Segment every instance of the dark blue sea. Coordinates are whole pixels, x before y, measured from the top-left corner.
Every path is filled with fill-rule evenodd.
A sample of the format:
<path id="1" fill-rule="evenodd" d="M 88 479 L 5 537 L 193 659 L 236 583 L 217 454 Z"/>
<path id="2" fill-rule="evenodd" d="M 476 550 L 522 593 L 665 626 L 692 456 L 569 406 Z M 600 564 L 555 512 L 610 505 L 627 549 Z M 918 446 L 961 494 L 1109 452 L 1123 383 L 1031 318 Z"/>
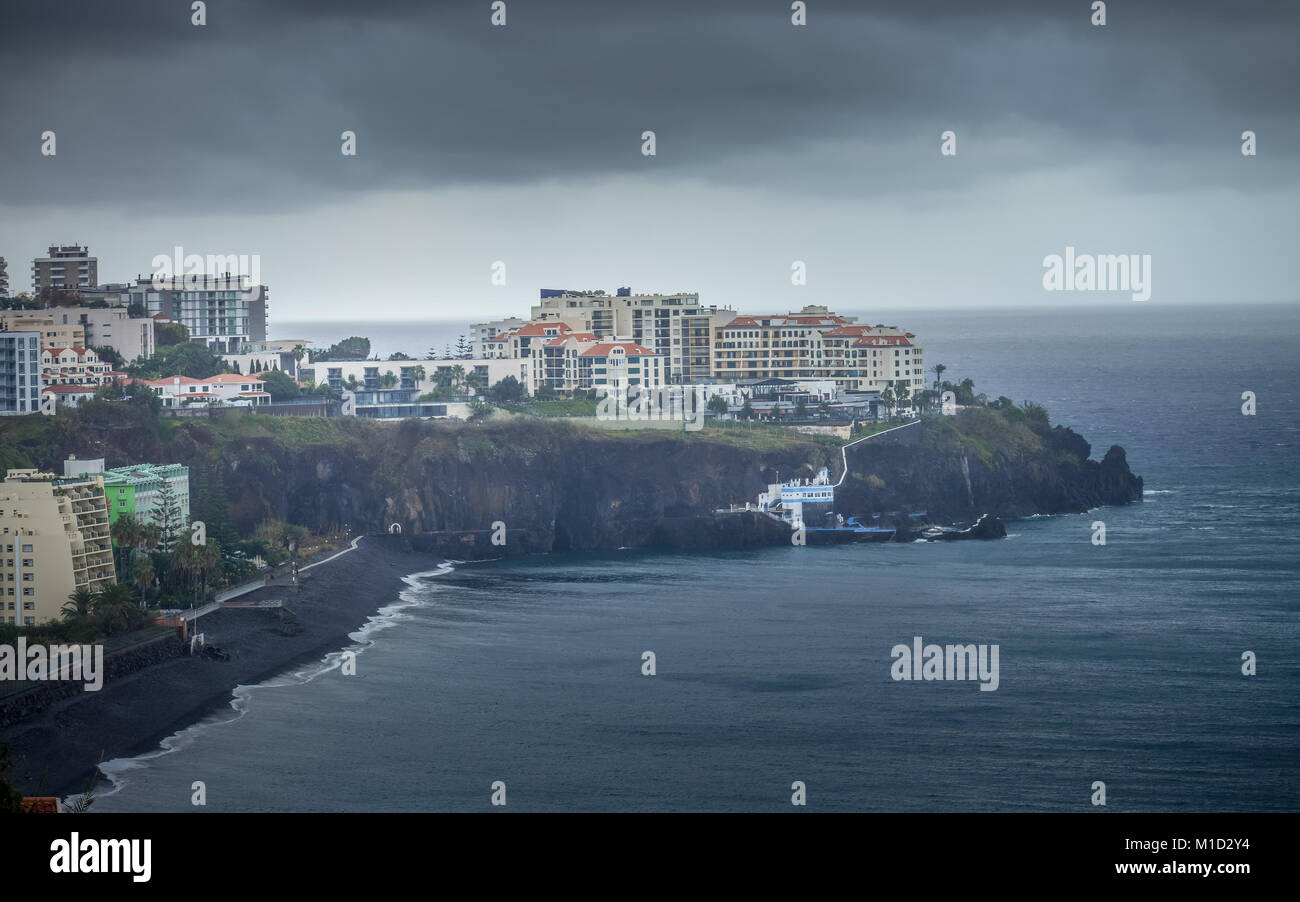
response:
<path id="1" fill-rule="evenodd" d="M 409 578 L 410 588 L 361 633 L 356 676 L 342 676 L 333 661 L 239 692 L 231 711 L 168 741 L 168 752 L 107 766 L 118 787 L 95 802 L 96 810 L 191 810 L 191 782 L 205 781 L 208 811 L 486 811 L 497 780 L 512 811 L 791 811 L 792 782 L 804 781 L 809 811 L 1092 811 L 1093 783 L 1104 781 L 1108 811 L 1253 811 L 1300 808 L 1300 307 L 1235 305 L 1213 308 L 1135 305 L 1060 311 L 954 311 L 864 315 L 864 321 L 904 324 L 924 341 L 928 364 L 946 363 L 948 378 L 974 378 L 977 391 L 1037 401 L 1092 442 L 1094 458 L 1119 442 L 1148 489 L 1142 505 L 1010 522 L 1006 541 L 775 549 L 733 553 L 560 555 L 446 567 Z M 893 681 L 891 648 L 916 636 L 929 642 L 998 644 L 999 687 L 983 693 L 970 681 Z M 1256 393 L 1257 415 L 1241 414 L 1244 391 Z M 656 676 L 641 675 L 646 650 L 656 653 Z M 1096 519 L 1107 526 L 1104 547 L 1090 542 Z M 1258 658 L 1255 676 L 1241 673 L 1246 650 Z"/>

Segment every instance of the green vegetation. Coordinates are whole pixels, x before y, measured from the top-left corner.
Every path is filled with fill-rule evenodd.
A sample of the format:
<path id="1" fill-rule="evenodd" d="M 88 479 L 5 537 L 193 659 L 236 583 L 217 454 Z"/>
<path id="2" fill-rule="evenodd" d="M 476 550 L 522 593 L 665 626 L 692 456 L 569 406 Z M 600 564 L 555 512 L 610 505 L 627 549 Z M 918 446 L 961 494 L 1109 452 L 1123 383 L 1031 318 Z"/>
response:
<path id="1" fill-rule="evenodd" d="M 515 402 L 521 401 L 527 398 L 527 391 L 524 385 L 514 376 L 508 376 L 500 380 L 489 389 L 488 396 L 491 400 L 498 403 Z"/>
<path id="2" fill-rule="evenodd" d="M 0 743 L 0 814 L 8 814 L 21 812 L 22 793 L 13 788 L 7 777 L 7 773 L 15 766 L 8 743 Z"/>
<path id="3" fill-rule="evenodd" d="M 265 390 L 271 395 L 271 400 L 275 402 L 295 400 L 300 397 L 301 391 L 296 381 L 283 372 L 277 369 L 272 369 L 258 374 L 257 378 L 265 384 Z"/>
<path id="4" fill-rule="evenodd" d="M 468 404 L 469 410 L 469 420 L 472 422 L 479 422 L 489 417 L 495 409 L 492 404 L 477 396 L 471 398 Z"/>
<path id="5" fill-rule="evenodd" d="M 320 351 L 313 352 L 311 356 L 313 363 L 330 360 L 363 360 L 369 358 L 371 346 L 369 339 L 361 336 L 351 336 Z"/>
<path id="6" fill-rule="evenodd" d="M 502 408 L 517 413 L 538 417 L 596 417 L 599 401 L 588 398 L 546 400 L 528 399 L 517 402 L 501 404 Z"/>
<path id="7" fill-rule="evenodd" d="M 134 377 L 151 380 L 180 375 L 202 380 L 230 370 L 220 356 L 203 345 L 186 341 L 178 344 L 162 346 L 160 342 L 154 356 L 142 362 L 129 365 L 126 371 Z"/>
<path id="8" fill-rule="evenodd" d="M 189 342 L 188 330 L 181 323 L 156 323 L 155 328 L 155 345 L 157 349 L 185 344 Z"/>

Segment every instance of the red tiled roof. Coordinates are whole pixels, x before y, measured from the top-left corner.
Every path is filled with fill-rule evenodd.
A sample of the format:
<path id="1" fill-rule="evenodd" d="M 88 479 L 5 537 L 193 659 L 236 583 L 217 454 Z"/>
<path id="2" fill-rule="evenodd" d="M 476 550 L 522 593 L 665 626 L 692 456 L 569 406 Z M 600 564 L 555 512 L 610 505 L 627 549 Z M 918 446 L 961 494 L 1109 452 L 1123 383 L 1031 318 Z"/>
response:
<path id="1" fill-rule="evenodd" d="M 843 324 L 822 334 L 829 336 L 843 336 L 860 335 L 871 330 L 873 327 L 869 325 L 851 324 Z"/>
<path id="2" fill-rule="evenodd" d="M 559 336 L 547 343 L 548 348 L 563 345 L 568 339 L 575 339 L 581 342 L 594 341 L 598 341 L 598 337 L 594 333 L 588 332 L 574 332 L 570 334 Z"/>
<path id="3" fill-rule="evenodd" d="M 59 800 L 55 797 L 24 797 L 20 803 L 22 813 L 51 814 L 59 814 Z"/>
<path id="4" fill-rule="evenodd" d="M 866 335 L 859 338 L 851 344 L 855 347 L 884 346 L 911 346 L 911 343 L 907 337 L 902 335 Z"/>
<path id="5" fill-rule="evenodd" d="M 99 386 L 95 385 L 84 385 L 60 384 L 43 388 L 43 392 L 59 394 L 63 394 L 84 393 L 93 394 Z"/>
<path id="6" fill-rule="evenodd" d="M 763 319 L 769 321 L 769 327 L 792 326 L 815 326 L 844 324 L 844 318 L 833 315 L 822 316 L 792 315 L 748 315 L 735 317 L 721 328 L 738 327 L 761 327 Z"/>
<path id="7" fill-rule="evenodd" d="M 560 334 L 573 331 L 568 325 L 562 322 L 538 322 L 536 323 L 529 323 L 510 332 L 504 333 L 498 337 L 515 336 L 527 337 L 538 336 L 544 336 L 550 334 L 547 330 L 555 330 Z"/>
<path id="8" fill-rule="evenodd" d="M 582 352 L 581 356 L 605 356 L 611 353 L 612 348 L 622 347 L 627 356 L 655 356 L 655 352 L 633 342 L 604 342 L 595 344 L 590 348 Z"/>
<path id="9" fill-rule="evenodd" d="M 200 381 L 211 384 L 245 383 L 250 382 L 260 382 L 261 380 L 253 376 L 244 376 L 237 374 L 230 374 L 219 374 Z"/>

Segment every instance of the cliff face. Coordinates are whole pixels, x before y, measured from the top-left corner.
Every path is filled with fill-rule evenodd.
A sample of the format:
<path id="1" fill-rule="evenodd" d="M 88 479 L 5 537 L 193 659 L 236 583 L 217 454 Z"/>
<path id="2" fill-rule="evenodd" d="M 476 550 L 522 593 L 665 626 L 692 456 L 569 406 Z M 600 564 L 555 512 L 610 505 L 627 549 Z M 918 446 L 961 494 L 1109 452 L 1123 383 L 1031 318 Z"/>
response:
<path id="1" fill-rule="evenodd" d="M 201 519 L 214 491 L 233 525 L 244 532 L 270 516 L 319 530 L 348 525 L 354 532 L 384 530 L 395 524 L 418 545 L 456 556 L 653 546 L 732 547 L 790 540 L 785 528 L 762 516 L 712 516 L 716 509 L 753 500 L 771 481 L 809 475 L 824 464 L 838 477 L 841 455 L 833 443 L 800 435 L 767 433 L 751 448 L 710 430 L 687 435 L 658 432 L 612 433 L 555 422 L 524 420 L 479 425 L 415 421 L 387 424 L 351 419 L 314 420 L 258 417 L 160 422 L 141 416 L 130 421 L 89 415 L 70 422 L 55 416 L 38 440 L 7 435 L 0 424 L 0 449 L 10 466 L 33 465 L 60 470 L 64 456 L 106 457 L 109 467 L 136 461 L 177 461 L 190 465 L 194 516 Z M 836 496 L 841 514 L 926 510 L 934 520 L 1074 511 L 1141 499 L 1141 480 L 1130 473 L 1121 447 L 1112 448 L 1101 463 L 1088 461 L 1089 444 L 1071 431 L 1008 423 L 992 411 L 939 418 L 849 448 L 849 473 Z M 506 545 L 492 544 L 498 524 L 504 524 Z"/>
<path id="2" fill-rule="evenodd" d="M 1008 421 L 992 410 L 970 410 L 957 417 L 934 419 L 848 448 L 849 474 L 837 494 L 837 507 L 843 512 L 925 512 L 934 521 L 971 519 L 987 512 L 1002 517 L 1078 512 L 1102 506 L 1124 504 L 1142 499 L 1142 479 L 1130 473 L 1124 448 L 1113 445 L 1100 462 L 1089 460 L 1091 446 L 1081 436 L 1063 427 L 1020 420 Z"/>

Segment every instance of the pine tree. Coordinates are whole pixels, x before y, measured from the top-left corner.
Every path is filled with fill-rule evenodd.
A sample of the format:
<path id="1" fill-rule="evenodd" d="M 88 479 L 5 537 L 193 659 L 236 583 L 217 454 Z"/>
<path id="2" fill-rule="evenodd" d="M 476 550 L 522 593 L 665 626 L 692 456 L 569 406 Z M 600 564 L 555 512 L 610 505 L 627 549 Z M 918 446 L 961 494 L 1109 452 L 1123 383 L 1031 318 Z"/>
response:
<path id="1" fill-rule="evenodd" d="M 176 543 L 180 531 L 188 525 L 184 523 L 179 503 L 169 481 L 164 480 L 162 488 L 160 492 L 157 506 L 154 512 L 154 519 L 161 533 L 161 540 L 160 544 L 163 550 L 170 551 Z"/>

